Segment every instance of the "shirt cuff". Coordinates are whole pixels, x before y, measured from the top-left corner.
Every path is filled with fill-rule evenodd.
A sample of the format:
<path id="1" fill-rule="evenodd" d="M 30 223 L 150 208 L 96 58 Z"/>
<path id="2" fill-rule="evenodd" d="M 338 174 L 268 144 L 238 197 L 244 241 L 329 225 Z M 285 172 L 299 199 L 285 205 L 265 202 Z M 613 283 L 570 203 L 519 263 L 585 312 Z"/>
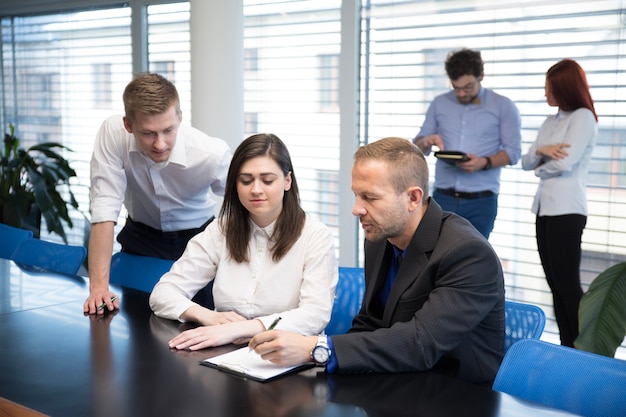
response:
<path id="1" fill-rule="evenodd" d="M 331 353 L 330 356 L 329 361 L 326 366 L 326 371 L 329 373 L 336 373 L 337 371 L 338 366 L 338 362 L 334 353 L 333 343 L 332 341 L 332 337 L 328 336 L 327 339 L 327 343 Z"/>
<path id="2" fill-rule="evenodd" d="M 273 315 L 252 318 L 252 319 L 256 319 L 260 321 L 262 323 L 266 330 L 269 330 L 269 328 L 273 323 L 279 316 L 279 314 L 271 314 Z"/>

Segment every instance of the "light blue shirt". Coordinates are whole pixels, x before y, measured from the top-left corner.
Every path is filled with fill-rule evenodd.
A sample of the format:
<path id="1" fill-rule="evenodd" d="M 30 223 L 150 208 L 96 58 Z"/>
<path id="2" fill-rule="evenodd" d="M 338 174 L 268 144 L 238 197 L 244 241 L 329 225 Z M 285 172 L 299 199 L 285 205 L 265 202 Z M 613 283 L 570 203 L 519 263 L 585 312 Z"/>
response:
<path id="1" fill-rule="evenodd" d="M 556 115 L 549 116 L 544 122 L 539 130 L 537 138 L 528 151 L 522 158 L 522 169 L 527 170 L 534 170 L 536 176 L 541 179 L 532 206 L 532 212 L 538 215 L 554 216 L 568 214 L 576 214 L 587 215 L 586 180 L 591 157 L 598 131 L 597 123 L 592 112 L 586 108 L 580 108 L 572 112 L 559 111 Z M 543 145 L 566 143 L 571 146 L 563 149 L 569 154 L 565 158 L 558 160 L 536 155 L 536 150 Z"/>
<path id="2" fill-rule="evenodd" d="M 510 99 L 485 88 L 481 88 L 477 97 L 481 100 L 479 104 L 460 104 L 452 90 L 435 98 L 426 113 L 425 121 L 417 137 L 439 134 L 442 138 L 446 150 L 456 150 L 484 157 L 493 155 L 504 149 L 508 155 L 512 166 L 516 164 L 521 156 L 521 119 L 518 109 Z M 477 172 L 470 174 L 438 159 L 435 171 L 435 188 L 452 189 L 464 192 L 492 191 L 498 194 L 500 186 L 500 168 Z"/>

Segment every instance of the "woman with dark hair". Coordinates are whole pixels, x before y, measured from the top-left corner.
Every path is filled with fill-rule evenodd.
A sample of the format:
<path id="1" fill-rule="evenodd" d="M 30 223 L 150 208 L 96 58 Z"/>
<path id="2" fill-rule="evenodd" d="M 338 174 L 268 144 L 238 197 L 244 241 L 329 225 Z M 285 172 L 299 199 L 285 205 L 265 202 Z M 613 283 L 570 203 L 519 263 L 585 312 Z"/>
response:
<path id="1" fill-rule="evenodd" d="M 231 343 L 243 343 L 256 334 L 267 329 L 277 318 L 281 318 L 279 328 L 309 335 L 319 334 L 330 320 L 337 277 L 337 267 L 331 232 L 325 225 L 307 215 L 301 208 L 297 183 L 289 153 L 283 142 L 274 134 L 257 134 L 243 141 L 233 155 L 226 181 L 226 189 L 219 219 L 190 241 L 183 255 L 159 281 L 150 296 L 150 305 L 157 316 L 175 320 L 198 322 L 201 326 L 184 332 L 169 341 L 170 348 L 194 350 Z M 191 301 L 194 295 L 213 280 L 214 311 Z"/>
<path id="2" fill-rule="evenodd" d="M 522 159 L 523 170 L 533 170 L 540 180 L 531 211 L 536 214 L 536 235 L 538 250 L 546 278 L 553 295 L 554 310 L 562 345 L 573 347 L 578 333 L 578 306 L 583 293 L 580 280 L 581 240 L 587 217 L 586 184 L 588 169 L 598 130 L 597 117 L 584 70 L 572 59 L 564 59 L 552 66 L 546 74 L 545 93 L 548 105 L 558 107 L 558 112 L 546 119 L 539 130 L 536 140 Z"/>

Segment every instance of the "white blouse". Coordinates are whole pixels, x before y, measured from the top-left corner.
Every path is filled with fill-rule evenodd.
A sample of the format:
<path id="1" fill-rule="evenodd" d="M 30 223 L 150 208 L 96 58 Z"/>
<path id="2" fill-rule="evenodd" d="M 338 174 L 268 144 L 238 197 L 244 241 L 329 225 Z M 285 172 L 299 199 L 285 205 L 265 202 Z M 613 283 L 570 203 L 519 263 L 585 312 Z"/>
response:
<path id="1" fill-rule="evenodd" d="M 307 216 L 301 235 L 285 256 L 278 262 L 273 261 L 268 245 L 275 223 L 262 229 L 252 222 L 252 234 L 249 246 L 250 259 L 249 263 L 235 263 L 229 255 L 224 234 L 220 232 L 218 219 L 210 224 L 207 229 L 190 240 L 184 253 L 156 285 L 150 297 L 150 306 L 157 316 L 179 321 L 182 313 L 195 304 L 191 300 L 196 293 L 214 279 L 213 294 L 216 311 L 233 311 L 249 319 L 258 318 L 267 329 L 275 317 L 282 316 L 279 328 L 307 335 L 319 334 L 326 326 L 330 319 L 338 276 L 338 271 L 332 234 L 324 224 Z"/>
<path id="2" fill-rule="evenodd" d="M 586 184 L 589 164 L 599 128 L 592 112 L 586 108 L 580 108 L 572 112 L 559 111 L 556 115 L 549 116 L 544 122 L 539 130 L 537 138 L 528 151 L 522 158 L 522 166 L 524 170 L 534 170 L 536 176 L 541 179 L 532 205 L 532 212 L 541 216 L 552 216 L 568 214 L 576 214 L 587 215 Z M 565 158 L 558 160 L 536 155 L 536 150 L 544 145 L 566 143 L 571 146 L 563 149 L 569 154 Z"/>

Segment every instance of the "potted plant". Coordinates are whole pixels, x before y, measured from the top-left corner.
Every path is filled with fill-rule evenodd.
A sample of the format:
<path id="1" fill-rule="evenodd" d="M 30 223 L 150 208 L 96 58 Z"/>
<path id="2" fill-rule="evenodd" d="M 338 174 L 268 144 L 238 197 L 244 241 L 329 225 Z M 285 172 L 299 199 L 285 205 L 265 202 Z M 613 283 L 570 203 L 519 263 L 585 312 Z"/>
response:
<path id="1" fill-rule="evenodd" d="M 10 124 L 10 133 L 6 133 L 2 150 L 0 165 L 0 222 L 20 228 L 33 230 L 35 236 L 39 236 L 40 217 L 44 218 L 49 232 L 58 234 L 67 244 L 64 222 L 71 228 L 73 225 L 68 212 L 68 205 L 78 209 L 78 203 L 71 190 L 69 181 L 71 177 L 76 177 L 76 172 L 70 166 L 67 160 L 58 153 L 62 150 L 72 150 L 58 143 L 50 142 L 37 144 L 27 149 L 20 147 L 13 124 Z M 61 191 L 66 191 L 67 199 L 62 196 Z"/>
<path id="2" fill-rule="evenodd" d="M 621 262 L 606 269 L 595 278 L 581 299 L 579 310 L 579 335 L 575 342 L 576 348 L 614 358 L 617 347 L 622 343 L 626 334 L 626 262 Z"/>

